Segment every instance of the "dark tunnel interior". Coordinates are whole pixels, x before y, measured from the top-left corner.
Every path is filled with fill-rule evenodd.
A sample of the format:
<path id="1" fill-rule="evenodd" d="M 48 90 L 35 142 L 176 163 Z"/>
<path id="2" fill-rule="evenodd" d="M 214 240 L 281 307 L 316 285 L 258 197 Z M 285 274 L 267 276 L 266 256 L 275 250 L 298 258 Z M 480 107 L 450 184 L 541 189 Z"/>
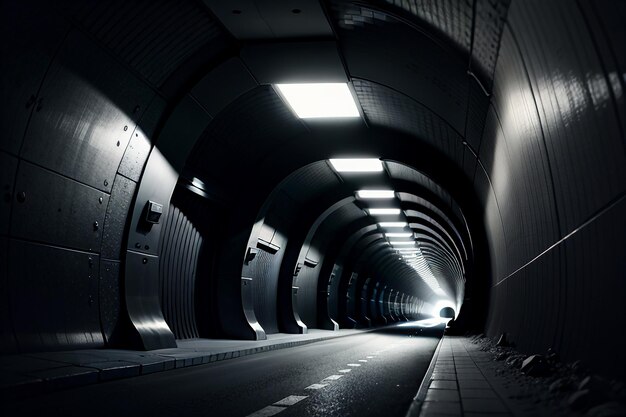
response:
<path id="1" fill-rule="evenodd" d="M 623 381 L 626 374 L 626 255 L 626 109 L 626 2 L 609 0 L 409 0 L 235 1 L 203 0 L 13 1 L 2 1 L 0 152 L 0 352 L 3 356 L 86 349 L 154 350 L 180 347 L 181 341 L 199 339 L 260 341 L 279 334 L 307 335 L 313 330 L 365 329 L 433 317 L 451 318 L 446 334 L 501 336 L 525 355 L 552 349 L 566 362 L 582 361 L 594 373 Z"/>

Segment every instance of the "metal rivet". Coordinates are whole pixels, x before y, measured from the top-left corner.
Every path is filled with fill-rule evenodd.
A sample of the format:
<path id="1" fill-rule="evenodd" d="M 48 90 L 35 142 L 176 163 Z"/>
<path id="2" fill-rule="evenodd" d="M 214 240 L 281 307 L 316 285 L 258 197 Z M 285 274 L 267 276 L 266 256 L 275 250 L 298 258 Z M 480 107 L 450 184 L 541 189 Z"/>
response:
<path id="1" fill-rule="evenodd" d="M 299 9 L 295 8 L 297 9 L 292 9 L 292 11 L 290 11 L 294 14 L 298 14 L 301 13 L 301 9 Z"/>
<path id="2" fill-rule="evenodd" d="M 141 248 L 141 244 L 137 242 L 135 245 L 136 248 Z"/>
<path id="3" fill-rule="evenodd" d="M 103 202 L 103 198 L 101 197 L 99 197 L 99 203 L 102 204 Z"/>
<path id="4" fill-rule="evenodd" d="M 139 105 L 135 106 L 135 107 L 133 111 L 133 113 L 135 113 L 139 112 L 140 108 L 140 106 Z"/>
<path id="5" fill-rule="evenodd" d="M 128 129 L 128 127 L 126 124 L 123 129 L 125 131 L 129 130 Z"/>
<path id="6" fill-rule="evenodd" d="M 150 249 L 149 245 L 145 245 L 144 248 L 145 250 L 149 250 Z"/>
<path id="7" fill-rule="evenodd" d="M 138 133 L 136 133 L 135 136 L 138 137 Z"/>
<path id="8" fill-rule="evenodd" d="M 148 263 L 148 259 L 147 258 L 143 258 L 142 261 L 143 264 L 147 264 Z"/>
<path id="9" fill-rule="evenodd" d="M 94 230 L 98 230 L 99 226 L 99 225 L 98 221 L 94 221 L 93 226 Z"/>
<path id="10" fill-rule="evenodd" d="M 90 256 L 88 259 L 88 264 L 90 268 L 93 266 L 93 260 Z"/>
<path id="11" fill-rule="evenodd" d="M 94 299 L 93 296 L 90 295 L 88 299 L 89 304 L 92 305 L 94 303 Z"/>
<path id="12" fill-rule="evenodd" d="M 120 145 L 120 141 L 117 141 L 117 144 L 116 144 L 118 148 Z"/>
<path id="13" fill-rule="evenodd" d="M 23 192 L 19 192 L 16 197 L 18 202 L 22 203 L 25 202 L 26 198 L 26 193 L 22 191 Z"/>
<path id="14" fill-rule="evenodd" d="M 108 186 L 109 182 L 108 184 L 108 180 L 105 179 L 103 183 L 105 185 L 103 186 Z"/>

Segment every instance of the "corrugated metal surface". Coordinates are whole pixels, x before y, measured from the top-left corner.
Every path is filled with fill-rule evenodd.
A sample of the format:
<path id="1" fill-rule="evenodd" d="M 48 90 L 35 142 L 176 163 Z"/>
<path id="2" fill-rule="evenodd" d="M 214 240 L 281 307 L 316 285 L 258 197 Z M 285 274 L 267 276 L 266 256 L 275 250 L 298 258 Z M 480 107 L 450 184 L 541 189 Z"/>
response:
<path id="1" fill-rule="evenodd" d="M 160 302 L 164 317 L 177 339 L 198 338 L 198 331 L 195 318 L 195 309 L 196 269 L 202 241 L 201 235 L 187 218 L 177 207 L 170 205 L 170 209 L 166 217 L 161 235 L 159 263 Z"/>
<path id="2" fill-rule="evenodd" d="M 104 2 L 94 0 L 81 2 L 71 2 L 66 11 L 76 23 L 144 77 L 153 85 L 159 86 L 187 59 L 204 46 L 203 52 L 207 57 L 216 55 L 225 49 L 229 37 L 203 4 L 198 1 L 139 0 L 135 1 L 116 0 Z"/>

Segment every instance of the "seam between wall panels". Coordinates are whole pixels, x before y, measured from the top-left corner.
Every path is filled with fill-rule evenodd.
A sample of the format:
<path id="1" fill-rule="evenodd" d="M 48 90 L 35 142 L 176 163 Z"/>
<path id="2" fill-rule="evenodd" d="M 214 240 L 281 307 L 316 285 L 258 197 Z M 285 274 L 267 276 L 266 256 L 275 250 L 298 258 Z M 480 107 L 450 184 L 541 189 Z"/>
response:
<path id="1" fill-rule="evenodd" d="M 579 226 L 560 239 L 528 262 L 492 286 L 494 288 L 515 275 L 553 249 L 560 245 L 575 234 L 588 226 L 626 198 L 626 191 L 621 193 L 606 205 L 591 216 Z"/>

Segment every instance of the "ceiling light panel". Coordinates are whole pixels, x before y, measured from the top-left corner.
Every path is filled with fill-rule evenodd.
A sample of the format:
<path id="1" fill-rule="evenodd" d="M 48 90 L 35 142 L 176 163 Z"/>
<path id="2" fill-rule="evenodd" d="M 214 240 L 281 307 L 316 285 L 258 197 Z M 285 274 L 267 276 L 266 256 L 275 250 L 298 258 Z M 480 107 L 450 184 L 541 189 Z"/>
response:
<path id="1" fill-rule="evenodd" d="M 338 172 L 383 172 L 383 167 L 382 162 L 376 158 L 340 158 L 338 159 L 331 159 L 329 160 L 334 169 Z"/>
<path id="2" fill-rule="evenodd" d="M 395 197 L 394 190 L 358 190 L 357 193 L 357 197 L 361 199 L 391 199 Z"/>
<path id="3" fill-rule="evenodd" d="M 402 232 L 400 233 L 385 233 L 385 236 L 389 238 L 393 238 L 412 237 L 413 235 L 413 233 L 409 232 Z"/>
<path id="4" fill-rule="evenodd" d="M 359 112 L 354 99 L 346 83 L 303 83 L 301 84 L 276 84 L 276 87 L 299 118 L 354 118 L 360 116 Z"/>
<path id="5" fill-rule="evenodd" d="M 408 223 L 404 222 L 380 222 L 377 224 L 381 227 L 386 228 L 403 228 L 408 226 Z"/>
<path id="6" fill-rule="evenodd" d="M 401 210 L 397 208 L 369 208 L 367 210 L 370 215 L 396 215 L 400 214 Z"/>

